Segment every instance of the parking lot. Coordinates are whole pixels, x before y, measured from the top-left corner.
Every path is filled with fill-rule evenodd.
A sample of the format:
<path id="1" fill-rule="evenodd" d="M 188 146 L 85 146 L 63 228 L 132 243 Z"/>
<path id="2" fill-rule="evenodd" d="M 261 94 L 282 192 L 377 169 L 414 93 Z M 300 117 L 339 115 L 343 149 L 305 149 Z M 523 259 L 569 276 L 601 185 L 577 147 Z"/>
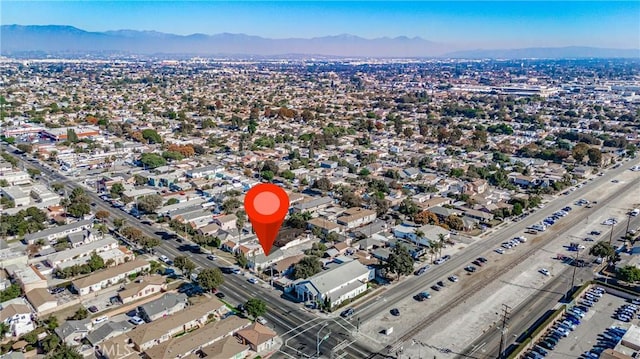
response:
<path id="1" fill-rule="evenodd" d="M 576 328 L 570 332 L 568 337 L 562 338 L 558 343 L 554 350 L 549 350 L 546 358 L 555 358 L 560 359 L 573 358 L 577 358 L 586 352 L 592 349 L 595 344 L 597 344 L 599 335 L 605 332 L 606 329 L 612 326 L 627 328 L 632 324 L 638 325 L 638 319 L 634 318 L 629 322 L 623 322 L 615 319 L 615 314 L 617 310 L 625 304 L 631 304 L 628 300 L 611 294 L 605 293 L 589 310 Z"/>

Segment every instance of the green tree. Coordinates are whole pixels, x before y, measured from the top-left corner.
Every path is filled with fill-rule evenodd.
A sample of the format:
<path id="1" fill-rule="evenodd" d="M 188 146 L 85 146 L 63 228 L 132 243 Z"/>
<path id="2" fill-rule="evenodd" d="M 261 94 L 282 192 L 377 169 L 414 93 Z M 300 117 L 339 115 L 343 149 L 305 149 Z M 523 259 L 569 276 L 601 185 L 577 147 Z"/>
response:
<path id="1" fill-rule="evenodd" d="M 91 255 L 90 260 L 89 258 L 88 264 L 92 271 L 94 271 L 105 268 L 105 264 L 103 258 L 101 257 L 94 251 Z"/>
<path id="2" fill-rule="evenodd" d="M 294 265 L 292 274 L 295 279 L 307 278 L 312 276 L 318 273 L 322 270 L 322 265 L 320 261 L 317 257 L 311 256 L 305 256 L 301 261 Z"/>
<path id="3" fill-rule="evenodd" d="M 192 273 L 196 266 L 187 256 L 182 255 L 180 256 L 175 257 L 174 262 L 175 266 L 181 270 L 182 270 L 185 275 L 188 276 Z"/>
<path id="4" fill-rule="evenodd" d="M 459 231 L 464 229 L 464 223 L 462 219 L 458 216 L 453 214 L 446 217 L 445 222 L 451 229 Z"/>
<path id="5" fill-rule="evenodd" d="M 126 223 L 126 220 L 122 218 L 115 218 L 113 221 L 113 223 L 116 229 L 119 229 L 124 227 Z"/>
<path id="6" fill-rule="evenodd" d="M 199 273 L 196 281 L 203 289 L 208 290 L 218 287 L 224 282 L 224 279 L 221 271 L 217 266 L 212 268 L 205 268 Z"/>
<path id="7" fill-rule="evenodd" d="M 579 142 L 573 147 L 572 151 L 572 155 L 574 159 L 578 162 L 582 162 L 584 158 L 587 154 L 589 149 L 589 145 L 583 142 Z"/>
<path id="8" fill-rule="evenodd" d="M 43 352 L 47 353 L 51 352 L 56 349 L 57 349 L 60 344 L 60 340 L 58 336 L 54 334 L 52 334 L 44 338 L 40 343 L 40 345 L 43 351 Z"/>
<path id="9" fill-rule="evenodd" d="M 161 156 L 155 153 L 143 153 L 140 158 L 140 162 L 147 168 L 152 169 L 166 165 L 166 160 Z"/>
<path id="10" fill-rule="evenodd" d="M 80 320 L 85 319 L 88 317 L 89 313 L 85 307 L 84 306 L 80 306 L 76 311 L 73 316 L 69 317 L 68 320 Z"/>
<path id="11" fill-rule="evenodd" d="M 160 241 L 157 237 L 142 236 L 138 242 L 139 245 L 148 250 L 152 248 L 160 245 Z"/>
<path id="12" fill-rule="evenodd" d="M 121 195 L 125 190 L 124 186 L 122 183 L 118 182 L 114 184 L 113 184 L 110 189 L 110 194 L 112 198 L 119 198 Z"/>
<path id="13" fill-rule="evenodd" d="M 7 332 L 8 334 L 10 330 L 10 328 L 6 323 L 2 322 L 0 322 L 0 338 L 4 338 Z"/>
<path id="14" fill-rule="evenodd" d="M 247 258 L 245 257 L 244 253 L 240 252 L 239 252 L 235 254 L 235 258 L 238 265 L 239 266 L 242 268 L 247 268 L 248 262 Z"/>
<path id="15" fill-rule="evenodd" d="M 330 180 L 326 177 L 322 177 L 314 182 L 313 187 L 325 192 L 331 190 L 332 186 L 332 184 Z"/>
<path id="16" fill-rule="evenodd" d="M 589 254 L 597 257 L 606 258 L 611 258 L 615 255 L 615 251 L 614 247 L 606 242 L 602 241 L 601 241 L 596 244 L 589 250 Z"/>
<path id="17" fill-rule="evenodd" d="M 143 211 L 149 213 L 154 213 L 162 205 L 163 201 L 162 196 L 156 194 L 147 195 L 142 197 L 138 200 L 138 208 Z"/>
<path id="18" fill-rule="evenodd" d="M 176 198 L 171 198 L 164 204 L 168 206 L 171 205 L 179 203 L 179 200 Z"/>
<path id="19" fill-rule="evenodd" d="M 266 170 L 261 172 L 261 177 L 266 180 L 268 181 L 272 181 L 274 177 L 274 173 L 272 171 Z"/>
<path id="20" fill-rule="evenodd" d="M 24 153 L 31 153 L 33 149 L 33 146 L 29 144 L 23 143 L 16 145 L 17 149 Z"/>
<path id="21" fill-rule="evenodd" d="M 48 330 L 52 331 L 59 326 L 59 324 L 57 316 L 53 315 L 50 316 L 50 317 L 45 320 L 46 325 Z"/>
<path id="22" fill-rule="evenodd" d="M 267 306 L 265 302 L 262 300 L 258 298 L 251 298 L 245 303 L 245 308 L 248 314 L 252 316 L 254 319 L 265 314 L 267 310 Z"/>
<path id="23" fill-rule="evenodd" d="M 638 281 L 640 281 L 640 268 L 637 267 L 632 265 L 628 265 L 624 267 L 619 269 L 618 270 L 618 277 L 622 280 L 629 283 L 634 283 Z"/>
<path id="24" fill-rule="evenodd" d="M 517 202 L 513 204 L 513 214 L 516 215 L 521 215 L 523 212 L 523 208 L 521 203 Z"/>
<path id="25" fill-rule="evenodd" d="M 151 129 L 146 129 L 141 132 L 143 138 L 150 144 L 161 143 L 163 142 L 161 137 L 155 130 Z"/>
<path id="26" fill-rule="evenodd" d="M 229 214 L 231 213 L 240 207 L 242 203 L 241 203 L 239 199 L 233 197 L 224 201 L 222 205 L 222 209 L 225 213 Z"/>
<path id="27" fill-rule="evenodd" d="M 397 274 L 397 278 L 399 279 L 401 275 L 407 275 L 413 272 L 413 259 L 410 254 L 407 248 L 401 244 L 398 243 L 390 254 L 388 260 L 387 267 L 390 272 Z"/>
<path id="28" fill-rule="evenodd" d="M 63 184 L 59 182 L 55 182 L 51 184 L 51 188 L 55 193 L 59 192 L 64 188 L 64 184 Z"/>
<path id="29" fill-rule="evenodd" d="M 67 136 L 67 141 L 71 142 L 72 143 L 77 143 L 79 140 L 78 136 L 75 131 L 74 129 L 67 129 L 66 138 Z"/>
<path id="30" fill-rule="evenodd" d="M 598 166 L 601 164 L 602 158 L 602 153 L 598 148 L 592 147 L 587 150 L 587 155 L 589 159 L 589 164 L 593 166 Z"/>
<path id="31" fill-rule="evenodd" d="M 0 291 L 0 302 L 4 302 L 18 297 L 22 295 L 21 287 L 17 284 L 11 284 L 9 287 L 2 291 Z"/>
<path id="32" fill-rule="evenodd" d="M 289 170 L 286 170 L 281 173 L 281 175 L 282 177 L 290 181 L 294 179 L 295 177 L 294 173 L 293 172 Z"/>
<path id="33" fill-rule="evenodd" d="M 83 359 L 83 356 L 74 348 L 69 346 L 65 343 L 60 344 L 54 351 L 48 354 L 44 359 Z"/>

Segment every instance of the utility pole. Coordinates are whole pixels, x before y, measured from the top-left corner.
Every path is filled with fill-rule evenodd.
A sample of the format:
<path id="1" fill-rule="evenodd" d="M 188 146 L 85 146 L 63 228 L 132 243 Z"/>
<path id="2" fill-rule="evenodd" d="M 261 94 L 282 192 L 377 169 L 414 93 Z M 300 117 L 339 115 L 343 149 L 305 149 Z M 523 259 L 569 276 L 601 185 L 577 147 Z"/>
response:
<path id="1" fill-rule="evenodd" d="M 570 292 L 573 290 L 574 286 L 575 277 L 576 271 L 578 264 L 578 259 L 580 250 L 579 246 L 576 251 L 576 254 L 574 259 L 572 276 L 571 280 L 571 284 L 566 294 L 565 300 L 568 300 Z"/>
<path id="2" fill-rule="evenodd" d="M 503 308 L 502 309 L 502 324 L 499 351 L 497 358 L 497 359 L 501 359 L 503 358 L 503 354 L 505 343 L 505 342 L 504 338 L 507 330 L 506 328 L 510 313 L 511 307 L 505 304 L 502 304 Z"/>
<path id="3" fill-rule="evenodd" d="M 611 226 L 610 236 L 609 241 L 609 245 L 611 245 L 612 241 L 613 231 L 615 224 L 612 223 Z"/>

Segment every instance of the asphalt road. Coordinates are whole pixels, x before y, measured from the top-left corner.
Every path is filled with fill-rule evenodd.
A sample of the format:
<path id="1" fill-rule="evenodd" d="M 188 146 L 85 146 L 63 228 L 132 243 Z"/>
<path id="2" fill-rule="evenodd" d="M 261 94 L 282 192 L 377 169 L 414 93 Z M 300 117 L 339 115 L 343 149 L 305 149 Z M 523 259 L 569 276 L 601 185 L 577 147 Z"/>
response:
<path id="1" fill-rule="evenodd" d="M 571 278 L 575 267 L 567 265 L 563 271 L 554 275 L 554 279 L 541 288 L 535 296 L 531 296 L 528 300 L 510 311 L 509 320 L 505 337 L 505 343 L 506 355 L 518 344 L 518 339 L 527 339 L 525 332 L 533 328 L 532 327 L 544 313 L 550 310 L 563 299 L 571 285 Z M 474 341 L 459 357 L 483 359 L 489 357 L 497 357 L 500 343 L 500 322 L 495 327 L 486 332 Z M 576 268 L 574 286 L 578 287 L 583 283 L 594 278 L 594 267 Z M 620 226 L 615 227 L 613 238 L 614 242 L 621 238 L 626 232 L 626 221 L 622 221 Z M 631 220 L 631 228 L 636 228 L 640 223 L 640 218 Z M 581 252 L 579 257 L 583 258 L 596 259 Z M 608 236 L 603 232 L 603 240 L 607 240 Z"/>
<path id="2" fill-rule="evenodd" d="M 545 244 L 563 234 L 557 228 L 570 228 L 580 221 L 584 221 L 593 211 L 606 206 L 616 197 L 613 196 L 600 201 L 593 208 L 579 207 L 572 204 L 580 198 L 591 200 L 589 192 L 599 186 L 610 185 L 610 181 L 633 165 L 640 163 L 640 159 L 635 159 L 624 163 L 621 167 L 607 171 L 604 175 L 586 183 L 583 187 L 572 192 L 567 195 L 560 195 L 546 204 L 543 209 L 539 209 L 522 220 L 510 224 L 505 228 L 471 244 L 463 251 L 455 255 L 445 264 L 432 266 L 430 270 L 419 277 L 408 278 L 376 298 L 356 308 L 355 317 L 359 317 L 361 321 L 365 322 L 380 313 L 390 310 L 397 301 L 410 297 L 439 280 L 445 279 L 456 271 L 468 265 L 476 258 L 492 251 L 505 241 L 522 234 L 527 227 L 540 222 L 552 213 L 569 204 L 574 208 L 570 215 L 564 218 L 551 229 L 538 236 L 544 238 L 540 243 Z M 639 188 L 640 178 L 628 183 L 621 183 L 621 189 L 617 192 L 617 196 L 628 195 Z M 496 278 L 489 277 L 465 291 L 459 297 L 467 297 L 472 290 L 485 286 Z M 392 347 L 387 349 L 391 351 L 410 339 L 412 335 L 400 337 Z M 422 323 L 423 327 L 438 317 L 426 317 Z M 518 257 L 514 256 L 508 261 L 504 261 L 505 265 L 518 261 Z M 417 335 L 417 330 L 412 330 L 410 334 Z M 454 308 L 448 304 L 446 308 Z M 622 227 L 620 222 L 616 227 Z"/>
<path id="3" fill-rule="evenodd" d="M 356 314 L 350 318 L 351 326 L 342 319 L 331 318 L 327 319 L 320 318 L 314 313 L 309 313 L 299 305 L 281 298 L 280 292 L 257 285 L 249 284 L 244 276 L 236 275 L 225 275 L 225 282 L 219 289 L 225 293 L 232 304 L 243 302 L 252 297 L 259 297 L 268 303 L 269 310 L 265 317 L 273 328 L 287 340 L 287 345 L 282 350 L 282 357 L 294 358 L 315 356 L 317 339 L 323 337 L 326 330 L 332 334 L 323 343 L 320 350 L 325 357 L 356 358 L 373 357 L 375 350 L 370 339 L 357 336 L 360 340 L 352 342 L 350 333 L 345 333 L 357 321 L 364 323 L 381 312 L 390 310 L 398 300 L 414 295 L 427 284 L 446 277 L 476 258 L 494 249 L 502 242 L 522 233 L 525 228 L 537 223 L 560 208 L 581 198 L 590 199 L 588 192 L 600 185 L 605 185 L 612 179 L 640 161 L 636 159 L 625 163 L 620 168 L 607 171 L 605 175 L 587 183 L 581 188 L 565 196 L 560 196 L 546 204 L 544 208 L 537 211 L 518 222 L 514 223 L 484 239 L 475 242 L 444 264 L 436 266 L 422 276 L 409 278 L 394 286 L 393 290 L 389 290 L 357 307 Z M 140 220 L 103 202 L 95 193 L 87 191 L 87 195 L 96 203 L 95 209 L 107 210 L 111 215 L 110 220 L 117 218 L 126 218 L 127 223 L 135 225 L 147 236 L 159 237 L 155 232 L 164 230 L 142 224 Z M 170 240 L 161 240 L 161 245 L 155 249 L 156 254 L 163 254 L 173 258 L 178 255 L 188 255 L 197 266 L 205 268 L 213 265 L 204 254 L 186 253 L 179 248 L 185 244 Z M 33 162 L 26 161 L 26 157 L 13 155 L 27 165 L 40 170 L 44 176 L 53 181 L 62 182 L 69 190 L 80 186 L 74 180 L 64 176 L 37 161 Z M 395 347 L 410 339 L 412 335 L 434 318 L 425 318 L 421 325 L 402 337 L 395 343 Z M 591 211 L 585 209 L 581 212 L 574 210 L 571 215 L 574 221 L 584 220 Z M 624 185 L 624 189 L 617 194 L 622 195 L 637 187 L 640 179 Z M 613 197 L 599 203 L 598 206 L 605 206 Z M 491 278 L 479 284 L 487 285 Z M 321 337 L 316 336 L 322 328 Z"/>
<path id="4" fill-rule="evenodd" d="M 269 311 L 264 315 L 269 325 L 280 334 L 287 333 L 294 335 L 299 332 L 304 333 L 288 340 L 288 346 L 282 349 L 284 357 L 303 358 L 310 358 L 315 356 L 317 347 L 317 333 L 319 329 L 323 329 L 322 334 L 331 333 L 327 340 L 323 341 L 319 351 L 327 355 L 339 347 L 339 353 L 347 353 L 342 357 L 361 358 L 368 356 L 374 349 L 365 343 L 355 342 L 345 347 L 345 342 L 351 342 L 347 329 L 353 329 L 341 318 L 320 318 L 314 313 L 310 313 L 300 305 L 281 298 L 282 293 L 261 282 L 254 284 L 249 283 L 244 275 L 225 274 L 225 281 L 219 290 L 226 294 L 225 300 L 234 306 L 256 296 L 267 302 Z M 188 251 L 188 245 L 193 243 L 186 241 L 179 243 L 174 240 L 163 240 L 159 233 L 167 230 L 147 225 L 140 220 L 124 211 L 114 208 L 101 199 L 96 193 L 88 191 L 77 183 L 75 179 L 65 176 L 37 161 L 28 161 L 26 156 L 17 155 L 13 152 L 14 148 L 3 145 L 1 146 L 23 163 L 25 168 L 35 168 L 41 171 L 41 175 L 46 181 L 62 183 L 70 191 L 77 187 L 85 189 L 87 195 L 95 204 L 93 211 L 104 210 L 111 214 L 107 221 L 112 225 L 115 218 L 124 218 L 128 225 L 132 225 L 139 229 L 147 236 L 160 238 L 161 244 L 153 250 L 156 255 L 165 255 L 171 259 L 181 255 L 186 255 L 199 267 L 203 268 L 215 266 L 224 267 L 229 264 L 217 260 L 212 262 L 206 258 L 206 254 L 196 254 Z M 329 323 L 326 327 L 322 328 L 325 323 Z"/>

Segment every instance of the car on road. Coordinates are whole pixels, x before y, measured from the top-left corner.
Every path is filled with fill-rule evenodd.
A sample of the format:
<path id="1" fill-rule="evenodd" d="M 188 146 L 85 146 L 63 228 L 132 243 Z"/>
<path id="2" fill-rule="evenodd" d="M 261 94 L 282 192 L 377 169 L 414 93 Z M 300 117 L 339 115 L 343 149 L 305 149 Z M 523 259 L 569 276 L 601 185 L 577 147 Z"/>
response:
<path id="1" fill-rule="evenodd" d="M 394 308 L 390 310 L 390 313 L 394 316 L 400 316 L 400 312 L 399 309 L 395 308 Z"/>
<path id="2" fill-rule="evenodd" d="M 435 264 L 440 264 L 444 263 L 451 258 L 450 255 L 446 255 L 442 257 L 435 260 L 434 263 Z"/>
<path id="3" fill-rule="evenodd" d="M 98 308 L 95 306 L 90 306 L 88 309 L 89 312 L 94 313 L 98 312 Z"/>
<path id="4" fill-rule="evenodd" d="M 267 324 L 267 320 L 263 317 L 262 316 L 258 316 L 256 319 L 257 322 L 263 325 L 266 325 Z"/>
<path id="5" fill-rule="evenodd" d="M 473 273 L 477 270 L 476 267 L 472 266 L 468 266 L 464 268 L 467 272 L 472 273 Z"/>
<path id="6" fill-rule="evenodd" d="M 252 284 L 254 284 L 258 283 L 258 280 L 257 279 L 252 277 L 253 278 L 249 278 L 247 281 Z"/>
<path id="7" fill-rule="evenodd" d="M 214 260 L 216 260 L 216 256 L 211 254 L 209 255 L 207 255 L 206 258 L 213 261 Z"/>
<path id="8" fill-rule="evenodd" d="M 145 321 L 141 318 L 137 316 L 135 316 L 129 320 L 132 324 L 136 325 L 140 325 L 145 324 Z"/>
<path id="9" fill-rule="evenodd" d="M 589 233 L 591 235 L 595 235 L 597 236 L 601 235 L 601 232 L 599 231 L 594 230 Z"/>
<path id="10" fill-rule="evenodd" d="M 419 276 L 425 273 L 430 267 L 429 265 L 425 265 L 417 270 L 414 274 L 417 276 Z"/>
<path id="11" fill-rule="evenodd" d="M 165 263 L 166 263 L 170 260 L 169 259 L 167 256 L 163 255 L 160 255 L 162 256 L 159 256 L 159 260 Z"/>
<path id="12" fill-rule="evenodd" d="M 221 292 L 218 292 L 214 295 L 217 297 L 221 299 L 225 298 L 226 296 L 225 294 Z"/>
<path id="13" fill-rule="evenodd" d="M 341 312 L 340 315 L 341 317 L 346 318 L 353 315 L 355 312 L 354 308 L 347 308 L 347 309 Z"/>
<path id="14" fill-rule="evenodd" d="M 450 276 L 448 278 L 449 281 L 454 282 L 454 283 L 458 281 L 458 277 L 454 275 Z"/>
<path id="15" fill-rule="evenodd" d="M 546 276 L 550 276 L 551 275 L 549 271 L 547 269 L 543 268 L 542 268 L 538 271 L 542 274 Z"/>

